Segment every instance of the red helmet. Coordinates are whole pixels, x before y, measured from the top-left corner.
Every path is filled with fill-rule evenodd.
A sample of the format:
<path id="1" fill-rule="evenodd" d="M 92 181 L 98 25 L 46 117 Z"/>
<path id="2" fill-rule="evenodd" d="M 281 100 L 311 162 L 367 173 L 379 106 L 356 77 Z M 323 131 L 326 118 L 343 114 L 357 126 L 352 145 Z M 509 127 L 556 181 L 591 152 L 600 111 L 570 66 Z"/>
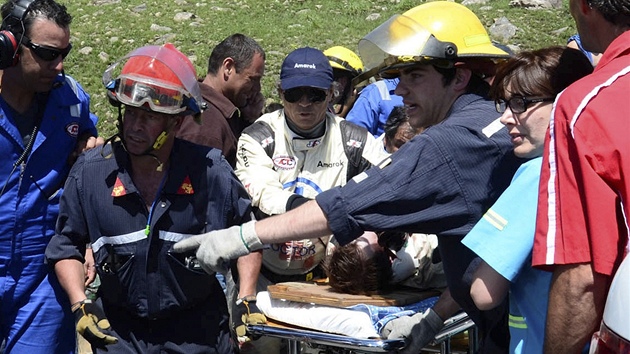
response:
<path id="1" fill-rule="evenodd" d="M 154 111 L 169 114 L 197 114 L 201 111 L 200 107 L 203 102 L 197 81 L 195 68 L 187 57 L 175 48 L 172 44 L 168 43 L 163 46 L 145 46 L 133 51 L 120 61 L 109 67 L 103 75 L 103 81 L 110 92 L 110 97 L 116 103 L 138 107 L 144 106 Z M 121 61 L 126 61 L 120 73 L 116 79 L 111 79 L 113 71 Z"/>

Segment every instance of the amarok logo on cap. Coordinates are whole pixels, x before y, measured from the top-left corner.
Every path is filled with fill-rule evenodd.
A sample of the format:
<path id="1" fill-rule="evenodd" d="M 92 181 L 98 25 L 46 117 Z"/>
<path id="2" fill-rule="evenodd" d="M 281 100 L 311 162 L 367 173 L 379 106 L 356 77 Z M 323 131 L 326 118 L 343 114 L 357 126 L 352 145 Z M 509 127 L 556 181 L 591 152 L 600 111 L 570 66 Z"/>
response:
<path id="1" fill-rule="evenodd" d="M 295 63 L 294 68 L 302 68 L 313 69 L 317 69 L 315 64 L 303 64 Z"/>

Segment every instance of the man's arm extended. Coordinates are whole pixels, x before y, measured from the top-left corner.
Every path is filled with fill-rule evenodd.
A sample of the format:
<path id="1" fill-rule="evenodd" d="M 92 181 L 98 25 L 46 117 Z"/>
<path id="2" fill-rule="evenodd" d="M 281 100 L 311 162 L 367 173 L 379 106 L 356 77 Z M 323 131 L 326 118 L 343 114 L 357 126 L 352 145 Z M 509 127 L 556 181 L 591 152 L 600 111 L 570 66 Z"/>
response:
<path id="1" fill-rule="evenodd" d="M 287 241 L 321 237 L 332 233 L 328 227 L 327 220 L 318 204 L 314 201 L 310 201 L 297 208 L 286 213 L 270 217 L 260 221 L 252 221 L 225 229 L 212 231 L 204 234 L 193 236 L 178 242 L 173 247 L 173 252 L 195 252 L 202 268 L 209 273 L 215 271 L 223 271 L 229 267 L 229 260 L 244 256 L 254 251 L 262 249 L 264 244 L 282 243 Z"/>
<path id="2" fill-rule="evenodd" d="M 267 244 L 280 243 L 295 240 L 322 237 L 332 234 L 325 215 L 319 206 L 316 201 L 310 201 L 297 208 L 289 211 L 283 214 L 273 216 L 257 222 L 255 226 L 256 232 L 262 243 Z"/>

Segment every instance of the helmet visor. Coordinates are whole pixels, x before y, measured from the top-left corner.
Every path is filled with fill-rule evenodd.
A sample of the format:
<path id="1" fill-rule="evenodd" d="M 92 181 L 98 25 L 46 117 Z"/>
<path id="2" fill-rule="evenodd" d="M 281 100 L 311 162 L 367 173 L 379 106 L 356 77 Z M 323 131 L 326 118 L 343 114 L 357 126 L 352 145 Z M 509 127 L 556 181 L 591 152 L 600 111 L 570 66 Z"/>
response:
<path id="1" fill-rule="evenodd" d="M 366 70 L 377 68 L 386 70 L 394 66 L 436 60 L 448 61 L 456 59 L 457 49 L 453 43 L 439 41 L 425 28 L 409 17 L 401 15 L 394 15 L 359 41 L 358 46 L 359 53 L 364 62 Z"/>
<path id="2" fill-rule="evenodd" d="M 116 89 L 116 95 L 121 103 L 126 105 L 140 107 L 147 104 L 152 111 L 170 114 L 175 114 L 183 112 L 187 109 L 184 103 L 186 92 L 180 88 L 162 82 L 156 83 L 145 77 L 129 75 L 120 75 L 120 80 Z"/>

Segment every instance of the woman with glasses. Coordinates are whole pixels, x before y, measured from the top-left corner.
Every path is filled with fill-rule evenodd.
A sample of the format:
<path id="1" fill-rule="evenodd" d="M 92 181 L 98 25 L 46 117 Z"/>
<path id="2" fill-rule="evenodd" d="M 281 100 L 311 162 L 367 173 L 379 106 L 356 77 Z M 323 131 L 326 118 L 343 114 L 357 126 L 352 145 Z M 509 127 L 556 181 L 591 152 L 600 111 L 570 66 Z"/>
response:
<path id="1" fill-rule="evenodd" d="M 489 310 L 500 303 L 510 293 L 510 313 L 509 322 L 511 338 L 509 350 L 513 353 L 541 353 L 543 349 L 544 328 L 551 273 L 531 268 L 531 253 L 533 246 L 539 182 L 544 142 L 555 97 L 571 83 L 592 72 L 592 66 L 586 57 L 577 50 L 563 47 L 552 47 L 517 54 L 498 69 L 490 95 L 495 99 L 497 111 L 503 113 L 500 120 L 506 126 L 514 147 L 515 155 L 529 160 L 518 169 L 510 185 L 465 238 L 461 241 L 483 259 L 472 278 L 471 296 L 480 310 Z"/>

